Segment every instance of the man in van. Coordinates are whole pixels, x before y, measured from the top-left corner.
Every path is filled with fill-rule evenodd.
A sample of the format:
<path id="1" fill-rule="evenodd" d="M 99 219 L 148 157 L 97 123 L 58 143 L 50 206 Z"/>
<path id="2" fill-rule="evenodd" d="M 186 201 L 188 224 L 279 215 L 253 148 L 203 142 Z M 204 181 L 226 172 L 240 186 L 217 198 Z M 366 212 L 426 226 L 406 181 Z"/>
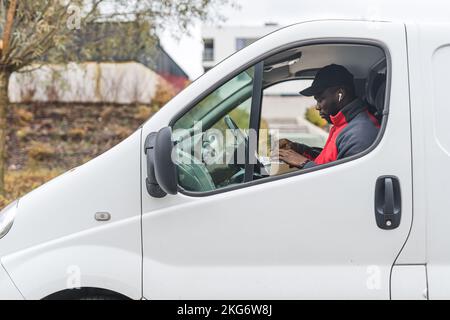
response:
<path id="1" fill-rule="evenodd" d="M 320 116 L 332 124 L 324 149 L 314 148 L 285 139 L 279 140 L 279 159 L 294 167 L 303 168 L 308 168 L 351 156 L 367 149 L 375 141 L 380 126 L 375 117 L 369 112 L 366 104 L 355 95 L 354 76 L 342 65 L 332 64 L 319 69 L 311 86 L 299 93 L 305 96 L 314 96 Z"/>

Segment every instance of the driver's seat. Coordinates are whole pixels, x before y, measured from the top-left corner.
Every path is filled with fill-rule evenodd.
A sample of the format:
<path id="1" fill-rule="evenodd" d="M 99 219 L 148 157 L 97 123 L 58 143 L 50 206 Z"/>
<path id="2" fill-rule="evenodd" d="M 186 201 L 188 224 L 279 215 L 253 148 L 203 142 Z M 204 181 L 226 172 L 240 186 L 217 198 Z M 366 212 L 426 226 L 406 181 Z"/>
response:
<path id="1" fill-rule="evenodd" d="M 386 60 L 384 59 L 374 65 L 369 73 L 366 83 L 365 92 L 365 100 L 369 106 L 369 110 L 377 119 L 381 123 L 383 115 L 386 87 Z"/>

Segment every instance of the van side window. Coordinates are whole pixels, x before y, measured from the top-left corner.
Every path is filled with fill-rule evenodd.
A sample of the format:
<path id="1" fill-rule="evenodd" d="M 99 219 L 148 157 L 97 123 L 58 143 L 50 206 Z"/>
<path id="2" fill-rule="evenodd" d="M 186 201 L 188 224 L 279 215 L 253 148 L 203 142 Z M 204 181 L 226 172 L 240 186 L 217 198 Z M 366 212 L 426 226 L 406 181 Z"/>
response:
<path id="1" fill-rule="evenodd" d="M 260 147 L 258 150 L 258 155 L 263 161 L 269 174 L 273 176 L 298 170 L 298 168 L 291 166 L 278 160 L 274 154 L 273 150 L 277 147 L 277 141 L 284 138 L 294 142 L 303 143 L 312 147 L 323 148 L 328 136 L 328 122 L 320 117 L 319 112 L 315 109 L 316 101 L 311 97 L 306 97 L 299 95 L 299 91 L 306 88 L 312 84 L 312 80 L 308 79 L 295 79 L 275 84 L 265 89 L 263 92 L 260 128 Z"/>
<path id="2" fill-rule="evenodd" d="M 254 68 L 250 68 L 230 80 L 212 92 L 178 120 L 173 127 L 174 137 L 177 142 L 178 162 L 178 176 L 180 187 L 190 191 L 210 191 L 236 183 L 242 182 L 245 165 L 244 145 L 245 135 L 249 128 L 250 110 L 252 99 Z"/>
<path id="3" fill-rule="evenodd" d="M 269 181 L 273 177 L 314 168 L 320 169 L 363 152 L 373 145 L 380 131 L 383 115 L 387 70 L 386 57 L 383 50 L 375 46 L 358 44 L 321 44 L 300 47 L 281 52 L 242 72 L 219 86 L 179 118 L 173 125 L 174 138 L 176 142 L 177 166 L 179 184 L 182 189 L 193 192 L 209 192 L 228 187 L 234 187 L 254 181 Z"/>

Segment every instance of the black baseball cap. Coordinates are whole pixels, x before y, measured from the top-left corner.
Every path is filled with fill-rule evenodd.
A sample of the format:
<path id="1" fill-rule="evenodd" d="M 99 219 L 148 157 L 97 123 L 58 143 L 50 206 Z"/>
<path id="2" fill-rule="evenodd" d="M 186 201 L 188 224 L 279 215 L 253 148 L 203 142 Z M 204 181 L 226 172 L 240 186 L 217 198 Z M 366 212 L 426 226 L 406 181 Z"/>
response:
<path id="1" fill-rule="evenodd" d="M 318 94 L 322 92 L 326 89 L 332 87 L 339 86 L 354 87 L 354 78 L 353 74 L 348 71 L 344 66 L 335 64 L 330 64 L 320 69 L 317 73 L 313 82 L 311 86 L 301 91 L 300 94 L 304 96 L 313 96 Z"/>

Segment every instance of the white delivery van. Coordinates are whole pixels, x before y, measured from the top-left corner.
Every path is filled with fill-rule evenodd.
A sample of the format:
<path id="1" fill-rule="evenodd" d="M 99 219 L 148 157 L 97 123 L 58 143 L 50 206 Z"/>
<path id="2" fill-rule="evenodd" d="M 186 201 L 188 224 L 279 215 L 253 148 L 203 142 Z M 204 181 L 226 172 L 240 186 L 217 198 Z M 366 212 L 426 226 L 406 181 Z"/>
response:
<path id="1" fill-rule="evenodd" d="M 97 158 L 60 176 L 11 204 L 0 213 L 0 297 L 8 299 L 82 299 L 86 298 L 179 299 L 348 299 L 450 299 L 450 137 L 448 130 L 450 107 L 447 97 L 450 69 L 450 24 L 374 21 L 320 20 L 300 23 L 272 33 L 226 59 L 186 88 L 126 140 Z M 356 91 L 380 121 L 379 135 L 371 146 L 359 154 L 304 170 L 274 171 L 268 153 L 276 139 L 289 134 L 300 142 L 305 138 L 320 145 L 322 139 L 311 139 L 312 129 L 302 135 L 295 132 L 305 127 L 303 114 L 292 114 L 296 109 L 264 93 L 274 87 L 292 82 L 304 87 L 310 83 L 318 69 L 331 63 L 343 65 L 354 74 Z M 286 112 L 284 120 L 294 119 L 297 126 L 288 132 L 276 123 L 277 112 Z"/>

